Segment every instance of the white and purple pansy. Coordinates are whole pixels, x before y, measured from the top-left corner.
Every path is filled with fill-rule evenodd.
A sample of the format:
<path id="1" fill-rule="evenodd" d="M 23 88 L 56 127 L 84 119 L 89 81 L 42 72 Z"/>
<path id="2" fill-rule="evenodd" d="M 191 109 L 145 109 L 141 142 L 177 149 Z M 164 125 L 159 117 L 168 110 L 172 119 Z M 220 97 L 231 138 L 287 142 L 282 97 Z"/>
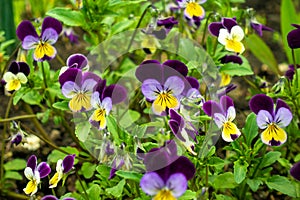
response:
<path id="1" fill-rule="evenodd" d="M 54 58 L 56 54 L 56 49 L 52 46 L 58 39 L 60 32 L 61 34 L 62 28 L 62 24 L 57 20 L 51 17 L 46 17 L 43 22 L 42 25 L 41 35 L 39 36 L 36 31 L 35 28 L 30 21 L 26 20 L 22 21 L 17 28 L 16 33 L 18 37 L 22 42 L 22 47 L 27 50 L 34 49 L 34 53 L 33 54 L 34 60 L 39 61 L 50 60 Z"/>
<path id="2" fill-rule="evenodd" d="M 62 179 L 64 175 L 68 173 L 73 167 L 74 164 L 75 154 L 71 154 L 73 155 L 68 155 L 62 160 L 63 159 L 59 159 L 57 162 L 56 168 L 56 172 L 53 177 L 49 180 L 49 188 L 53 188 L 57 186 L 58 182 Z"/>
<path id="3" fill-rule="evenodd" d="M 31 155 L 33 156 L 30 156 L 27 162 L 27 166 L 24 171 L 24 173 L 26 177 L 29 181 L 27 184 L 26 188 L 23 189 L 24 192 L 28 195 L 33 195 L 37 192 L 38 188 L 38 186 L 40 183 L 40 179 L 41 179 L 47 176 L 51 171 L 51 169 L 49 165 L 45 162 L 41 162 L 41 163 L 37 165 L 37 158 L 35 155 Z"/>
<path id="4" fill-rule="evenodd" d="M 291 114 L 290 108 L 285 102 L 278 98 L 276 102 L 276 107 L 274 110 L 274 103 L 272 99 L 264 94 L 259 94 L 254 96 L 253 96 L 249 102 L 250 109 L 257 115 L 257 124 L 259 128 L 264 130 L 261 135 L 262 142 L 268 145 L 274 146 L 278 146 L 286 142 L 287 138 L 287 135 L 283 128 L 289 125 L 293 117 L 292 112 Z"/>
<path id="5" fill-rule="evenodd" d="M 184 13 L 185 16 L 189 19 L 193 19 L 195 17 L 202 19 L 205 17 L 205 11 L 203 7 L 199 4 L 202 4 L 206 2 L 206 0 L 177 0 L 179 7 L 184 8 L 185 8 Z"/>
<path id="6" fill-rule="evenodd" d="M 222 129 L 222 136 L 223 140 L 227 142 L 231 142 L 238 138 L 241 134 L 240 130 L 237 127 L 233 122 L 236 116 L 236 112 L 235 110 L 233 101 L 230 97 L 226 96 L 222 96 L 219 103 L 215 101 L 211 100 L 207 101 L 203 104 L 203 110 L 207 115 L 212 117 L 218 128 Z"/>
<path id="7" fill-rule="evenodd" d="M 67 69 L 72 68 L 81 69 L 83 71 L 88 71 L 89 69 L 89 65 L 87 57 L 82 54 L 78 53 L 77 54 L 73 54 L 68 57 L 66 62 L 66 66 L 62 67 L 60 71 L 60 76 L 65 72 L 66 72 Z"/>

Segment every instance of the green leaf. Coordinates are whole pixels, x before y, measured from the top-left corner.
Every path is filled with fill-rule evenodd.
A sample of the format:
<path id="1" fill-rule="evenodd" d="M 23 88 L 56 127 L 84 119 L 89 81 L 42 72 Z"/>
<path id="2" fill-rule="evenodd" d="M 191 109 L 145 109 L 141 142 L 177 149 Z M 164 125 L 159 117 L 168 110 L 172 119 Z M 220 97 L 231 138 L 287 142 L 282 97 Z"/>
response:
<path id="1" fill-rule="evenodd" d="M 21 170 L 25 169 L 26 165 L 26 161 L 25 160 L 16 158 L 17 159 L 14 159 L 4 164 L 4 168 L 6 171 L 13 170 Z"/>
<path id="2" fill-rule="evenodd" d="M 120 198 L 122 195 L 123 189 L 126 182 L 125 183 L 125 179 L 122 179 L 117 185 L 111 188 L 107 188 L 105 191 L 109 194 L 110 194 L 115 197 L 118 198 Z"/>
<path id="3" fill-rule="evenodd" d="M 197 193 L 190 190 L 186 190 L 186 191 L 183 195 L 178 198 L 178 200 L 187 200 L 196 199 L 197 197 Z"/>
<path id="4" fill-rule="evenodd" d="M 7 179 L 20 180 L 24 180 L 23 179 L 22 175 L 18 172 L 14 171 L 7 171 L 6 173 L 5 171 L 4 178 Z"/>
<path id="5" fill-rule="evenodd" d="M 88 121 L 85 121 L 81 122 L 77 124 L 76 123 L 75 130 L 75 134 L 80 141 L 85 142 L 90 132 L 91 126 L 90 122 Z"/>
<path id="6" fill-rule="evenodd" d="M 213 184 L 214 188 L 218 189 L 225 188 L 236 188 L 234 187 L 238 186 L 235 180 L 234 179 L 234 174 L 231 172 L 226 172 L 224 173 L 219 175 L 214 179 Z M 226 182 L 223 181 L 226 180 Z"/>
<path id="7" fill-rule="evenodd" d="M 99 200 L 99 199 L 101 192 L 101 187 L 99 185 L 93 184 L 92 187 L 91 185 L 87 191 L 88 197 L 89 195 L 89 200 Z"/>
<path id="8" fill-rule="evenodd" d="M 123 20 L 113 25 L 111 29 L 110 35 L 114 35 L 123 31 L 127 29 L 135 23 L 133 22 L 135 21 L 131 20 L 125 19 L 127 20 Z"/>
<path id="9" fill-rule="evenodd" d="M 217 194 L 219 195 L 215 195 L 215 199 L 218 200 L 236 200 L 236 199 L 230 196 L 225 195 L 221 194 Z"/>
<path id="10" fill-rule="evenodd" d="M 112 0 L 110 1 L 109 2 L 109 7 L 113 8 L 114 9 L 119 8 L 125 6 L 127 7 L 132 6 L 140 6 L 139 4 L 143 2 L 145 2 L 148 0 L 138 0 L 124 1 L 116 0 Z"/>
<path id="11" fill-rule="evenodd" d="M 241 76 L 252 75 L 253 73 L 251 67 L 248 62 L 244 57 L 243 59 L 243 63 L 242 65 L 235 63 L 227 63 L 222 66 L 221 65 L 220 71 L 231 76 Z"/>
<path id="12" fill-rule="evenodd" d="M 43 98 L 38 91 L 34 90 L 31 90 L 25 94 L 24 95 L 22 98 L 23 101 L 31 105 L 39 105 L 41 101 Z"/>
<path id="13" fill-rule="evenodd" d="M 294 185 L 285 177 L 277 175 L 275 175 L 266 180 L 266 185 L 271 189 L 273 189 L 278 191 L 284 194 L 288 195 L 292 197 L 296 197 L 296 190 L 295 185 Z"/>
<path id="14" fill-rule="evenodd" d="M 107 128 L 108 130 L 112 135 L 116 143 L 119 144 L 120 140 L 119 138 L 118 125 L 115 118 L 111 115 L 110 115 L 106 117 L 107 121 Z"/>
<path id="15" fill-rule="evenodd" d="M 258 128 L 256 120 L 256 115 L 253 113 L 252 113 L 247 117 L 245 125 L 243 129 L 243 132 L 246 137 L 246 142 L 249 148 L 251 145 L 252 141 L 258 134 Z"/>
<path id="16" fill-rule="evenodd" d="M 125 171 L 119 170 L 116 172 L 116 176 L 117 175 L 125 179 L 133 180 L 137 182 L 140 182 L 141 177 L 142 179 L 142 174 L 135 172 Z"/>
<path id="17" fill-rule="evenodd" d="M 247 183 L 252 191 L 255 192 L 258 190 L 259 186 L 263 184 L 264 183 L 260 180 L 256 179 L 247 179 Z"/>
<path id="18" fill-rule="evenodd" d="M 247 162 L 244 162 L 240 160 L 234 162 L 234 180 L 237 181 L 235 182 L 239 184 L 246 178 L 247 170 L 248 166 L 249 166 Z"/>
<path id="19" fill-rule="evenodd" d="M 120 122 L 119 122 L 122 127 L 126 128 L 132 125 L 136 121 L 140 118 L 140 113 L 136 111 L 132 110 L 128 110 L 121 119 Z"/>
<path id="20" fill-rule="evenodd" d="M 83 175 L 86 179 L 90 179 L 93 176 L 97 165 L 95 164 L 90 163 L 88 162 L 84 162 L 81 168 L 82 173 Z"/>
<path id="21" fill-rule="evenodd" d="M 48 155 L 47 160 L 48 163 L 56 163 L 59 159 L 63 159 L 68 155 L 60 151 L 55 149 L 56 150 L 50 151 L 52 152 Z M 75 154 L 77 156 L 79 155 L 79 151 L 76 148 L 72 147 L 61 147 L 59 148 L 65 151 L 69 154 Z M 74 166 L 78 161 L 78 158 L 77 160 L 75 156 Z"/>
<path id="22" fill-rule="evenodd" d="M 267 152 L 269 153 L 265 154 L 261 163 L 260 166 L 261 169 L 270 165 L 274 163 L 280 158 L 281 154 L 281 153 L 277 151 L 273 151 L 271 152 Z"/>
<path id="23" fill-rule="evenodd" d="M 270 49 L 266 44 L 260 37 L 255 34 L 250 34 L 246 39 L 246 43 L 251 52 L 255 55 L 255 57 L 263 63 L 267 65 L 274 73 L 279 74 L 278 65 L 274 55 Z"/>
<path id="24" fill-rule="evenodd" d="M 101 175 L 106 178 L 108 178 L 109 177 L 111 168 L 105 165 L 99 165 L 96 167 L 96 171 Z"/>
<path id="25" fill-rule="evenodd" d="M 83 14 L 79 11 L 72 10 L 67 8 L 65 8 L 57 7 L 47 12 L 46 15 L 53 17 L 62 22 L 66 25 L 71 26 L 78 26 L 83 27 L 86 23 L 86 21 Z"/>
<path id="26" fill-rule="evenodd" d="M 224 159 L 222 159 L 218 157 L 211 157 L 210 159 L 209 157 L 208 164 L 208 165 L 213 166 L 219 169 L 219 168 L 223 168 L 225 164 Z"/>
<path id="27" fill-rule="evenodd" d="M 288 62 L 291 63 L 293 63 L 292 54 L 291 50 L 288 45 L 287 39 L 287 35 L 291 30 L 296 29 L 290 24 L 299 24 L 300 20 L 298 19 L 300 19 L 297 15 L 295 7 L 292 0 L 282 0 L 281 3 L 281 10 L 280 14 L 281 20 L 281 30 L 283 41 L 285 51 L 288 58 Z M 296 63 L 299 63 L 300 61 L 300 50 L 298 49 L 295 51 Z"/>
<path id="28" fill-rule="evenodd" d="M 65 110 L 70 110 L 68 104 L 69 106 L 69 101 L 63 101 L 61 102 L 57 102 L 53 104 L 53 107 L 60 110 L 67 111 Z"/>

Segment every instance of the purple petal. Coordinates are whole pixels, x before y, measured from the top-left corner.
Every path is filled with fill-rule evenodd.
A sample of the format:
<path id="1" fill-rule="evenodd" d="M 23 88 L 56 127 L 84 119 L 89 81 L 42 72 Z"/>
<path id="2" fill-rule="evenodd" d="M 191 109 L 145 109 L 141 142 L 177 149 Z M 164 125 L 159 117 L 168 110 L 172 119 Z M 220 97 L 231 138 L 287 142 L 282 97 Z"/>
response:
<path id="1" fill-rule="evenodd" d="M 140 65 L 136 70 L 135 74 L 137 78 L 140 82 L 144 82 L 147 79 L 154 79 L 158 80 L 161 84 L 163 84 L 162 71 L 162 67 L 159 61 L 155 60 L 147 60 L 140 64 Z"/>
<path id="2" fill-rule="evenodd" d="M 81 70 L 80 70 L 76 68 L 68 68 L 66 71 L 59 76 L 59 81 L 61 86 L 63 86 L 65 82 L 70 81 L 75 82 L 75 80 L 76 80 L 78 76 L 82 75 L 82 74 Z"/>
<path id="3" fill-rule="evenodd" d="M 178 24 L 178 21 L 173 17 L 168 17 L 170 18 L 162 19 L 157 20 L 157 25 L 160 26 L 164 26 L 166 29 L 170 29 L 169 30 L 173 28 L 174 25 Z"/>
<path id="4" fill-rule="evenodd" d="M 38 37 L 34 37 L 30 35 L 28 36 L 26 36 L 23 41 L 22 43 L 22 47 L 27 50 L 34 49 L 37 45 L 38 44 L 40 39 Z"/>
<path id="5" fill-rule="evenodd" d="M 151 173 L 146 173 L 142 178 L 140 182 L 140 186 L 141 188 L 146 194 L 151 195 L 156 195 L 160 190 L 164 188 L 165 184 L 164 182 L 158 174 L 154 172 L 149 172 Z"/>
<path id="6" fill-rule="evenodd" d="M 62 29 L 62 24 L 57 20 L 51 17 L 48 17 L 44 18 L 44 20 L 42 26 L 42 31 L 41 35 L 43 35 L 44 31 L 48 28 L 53 28 L 56 32 L 58 36 L 61 33 Z"/>
<path id="7" fill-rule="evenodd" d="M 40 200 L 57 200 L 59 199 L 52 195 L 47 195 L 41 198 L 43 199 Z"/>
<path id="8" fill-rule="evenodd" d="M 260 110 L 257 115 L 256 122 L 257 120 L 257 124 L 260 129 L 264 129 L 267 128 L 268 124 L 272 123 L 274 120 L 273 121 L 273 117 L 268 111 L 264 110 Z"/>
<path id="9" fill-rule="evenodd" d="M 170 121 L 169 119 L 169 125 L 174 135 L 179 139 L 184 142 L 186 141 L 184 137 L 183 137 L 181 133 L 182 129 L 179 125 L 181 125 L 176 121 L 171 119 Z"/>
<path id="10" fill-rule="evenodd" d="M 293 49 L 300 48 L 300 36 L 299 38 L 300 33 L 300 29 L 296 29 L 291 31 L 290 31 L 287 36 L 287 39 L 289 47 Z"/>
<path id="11" fill-rule="evenodd" d="M 110 180 L 111 179 L 115 177 L 116 175 L 117 169 L 113 168 L 110 170 L 110 174 L 108 179 Z M 98 124 L 99 124 L 99 123 L 98 122 Z"/>
<path id="12" fill-rule="evenodd" d="M 38 36 L 36 31 L 35 28 L 30 21 L 26 20 L 25 20 L 21 22 L 17 28 L 16 33 L 18 37 L 21 41 L 23 41 L 25 37 L 30 35 L 31 36 L 35 37 L 36 38 L 40 37 Z"/>
<path id="13" fill-rule="evenodd" d="M 17 74 L 20 70 L 18 62 L 14 61 L 10 64 L 8 71 L 12 72 L 13 74 Z"/>
<path id="14" fill-rule="evenodd" d="M 300 25 L 296 24 L 291 24 L 292 26 L 298 29 L 300 29 Z"/>
<path id="15" fill-rule="evenodd" d="M 15 144 L 16 146 L 21 143 L 23 138 L 22 134 L 18 132 L 17 134 L 13 136 L 11 140 L 11 144 Z"/>
<path id="16" fill-rule="evenodd" d="M 103 92 L 102 99 L 104 99 L 106 97 L 110 97 L 112 101 L 112 104 L 117 104 L 123 102 L 127 97 L 127 93 L 126 89 L 122 86 L 118 84 L 112 84 L 105 88 Z"/>
<path id="17" fill-rule="evenodd" d="M 202 108 L 205 113 L 209 116 L 213 117 L 215 113 L 223 113 L 222 109 L 218 103 L 214 101 L 210 100 L 204 103 Z"/>
<path id="18" fill-rule="evenodd" d="M 250 21 L 250 26 L 254 29 L 259 36 L 262 37 L 263 33 L 262 31 L 264 30 L 267 31 L 272 31 L 274 30 L 270 28 L 259 23 L 251 22 Z"/>
<path id="19" fill-rule="evenodd" d="M 300 181 L 300 162 L 296 162 L 298 163 L 294 164 L 290 170 L 290 172 L 291 176 L 295 178 L 296 180 Z"/>
<path id="20" fill-rule="evenodd" d="M 236 18 L 222 18 L 222 23 L 225 28 L 230 32 L 232 27 L 237 25 L 237 23 L 235 19 Z"/>
<path id="21" fill-rule="evenodd" d="M 240 66 L 243 62 L 241 58 L 239 56 L 235 55 L 226 55 L 220 59 L 221 63 L 231 63 L 229 62 L 240 64 Z"/>
<path id="22" fill-rule="evenodd" d="M 179 197 L 184 194 L 187 189 L 188 184 L 186 179 L 184 175 L 180 173 L 175 173 L 177 174 L 172 174 L 168 180 L 166 184 L 167 188 L 171 191 L 174 196 L 175 197 Z"/>
<path id="23" fill-rule="evenodd" d="M 170 109 L 170 119 L 174 120 L 179 124 L 184 123 L 182 116 L 175 111 L 176 110 Z"/>
<path id="24" fill-rule="evenodd" d="M 228 96 L 222 96 L 220 99 L 220 104 L 223 110 L 223 113 L 227 113 L 228 108 L 232 106 L 233 108 L 234 106 L 234 104 L 232 99 Z"/>
<path id="25" fill-rule="evenodd" d="M 219 32 L 221 28 L 224 28 L 222 23 L 220 22 L 213 22 L 209 24 L 208 29 L 210 33 L 210 34 L 216 37 L 220 36 L 219 35 Z"/>
<path id="26" fill-rule="evenodd" d="M 106 80 L 101 80 L 99 81 L 98 82 L 96 87 L 96 91 L 98 91 L 100 95 L 101 98 L 102 96 L 102 95 L 106 87 Z"/>
<path id="27" fill-rule="evenodd" d="M 23 74 L 26 76 L 28 76 L 30 72 L 30 68 L 27 63 L 23 62 L 18 62 L 19 68 L 19 72 L 25 73 Z"/>
<path id="28" fill-rule="evenodd" d="M 27 167 L 30 167 L 32 170 L 34 172 L 37 165 L 37 157 L 35 155 L 31 155 L 28 160 L 27 163 Z"/>
<path id="29" fill-rule="evenodd" d="M 40 174 L 40 178 L 43 178 L 49 175 L 51 171 L 51 169 L 49 165 L 45 162 L 42 162 L 38 165 L 37 170 L 38 170 Z"/>
<path id="30" fill-rule="evenodd" d="M 63 173 L 68 173 L 72 168 L 74 164 L 74 160 L 76 155 L 74 154 L 70 155 L 68 155 L 64 158 L 62 163 L 63 169 Z"/>
<path id="31" fill-rule="evenodd" d="M 162 40 L 166 38 L 167 34 L 167 30 L 164 28 L 163 28 L 159 30 L 153 30 L 152 33 L 156 38 Z"/>
<path id="32" fill-rule="evenodd" d="M 186 77 L 188 72 L 188 70 L 187 66 L 183 63 L 177 60 L 168 60 L 162 64 L 163 66 L 163 74 L 164 80 L 171 76 L 177 76 L 182 77 L 182 76 Z"/>
<path id="33" fill-rule="evenodd" d="M 88 66 L 88 59 L 82 54 L 74 54 L 70 56 L 69 56 L 66 63 L 68 64 L 66 65 L 70 67 L 82 69 Z"/>
<path id="34" fill-rule="evenodd" d="M 295 73 L 295 69 L 293 65 L 289 65 L 289 69 L 285 72 L 285 76 L 291 81 L 292 80 Z"/>
<path id="35" fill-rule="evenodd" d="M 199 89 L 200 85 L 198 80 L 196 78 L 187 76 L 186 79 L 187 80 L 190 87 L 189 88 L 191 87 L 192 88 Z M 185 87 L 188 88 L 187 86 Z"/>
<path id="36" fill-rule="evenodd" d="M 171 90 L 174 95 L 176 96 L 181 94 L 184 89 L 184 84 L 183 80 L 176 76 L 172 76 L 170 77 L 166 80 L 166 81 L 164 85 L 164 89 Z"/>
<path id="37" fill-rule="evenodd" d="M 46 41 L 50 44 L 54 44 L 57 40 L 58 39 L 58 35 L 56 31 L 52 28 L 47 28 L 43 33 L 41 37 L 42 37 L 42 41 L 46 42 L 44 41 Z"/>
<path id="38" fill-rule="evenodd" d="M 195 174 L 196 170 L 194 164 L 187 158 L 183 156 L 181 156 L 173 162 L 170 166 L 170 174 L 181 173 L 186 177 L 186 180 L 188 180 L 192 179 Z"/>
<path id="39" fill-rule="evenodd" d="M 286 109 L 291 110 L 289 106 L 282 100 L 279 98 L 278 98 L 276 102 L 275 116 L 276 114 L 280 108 L 288 108 Z"/>
<path id="40" fill-rule="evenodd" d="M 274 110 L 274 103 L 272 99 L 264 94 L 258 94 L 254 96 L 253 96 L 249 102 L 249 106 L 252 111 L 256 114 L 261 110 L 265 110 L 269 112 L 271 114 L 273 114 Z"/>
<path id="41" fill-rule="evenodd" d="M 161 92 L 163 89 L 160 83 L 155 79 L 148 79 L 144 81 L 141 87 L 141 90 L 144 96 L 151 101 L 155 100 L 157 97 L 157 93 Z"/>
<path id="42" fill-rule="evenodd" d="M 282 107 L 277 111 L 279 112 L 276 112 L 275 119 L 274 121 L 278 124 L 278 126 L 282 128 L 288 126 L 290 123 L 293 117 L 293 116 L 290 110 L 286 108 Z"/>
<path id="43" fill-rule="evenodd" d="M 88 79 L 92 79 L 96 81 L 97 83 L 102 81 L 102 79 L 96 74 L 92 72 L 84 72 L 82 78 L 83 82 L 84 81 Z"/>

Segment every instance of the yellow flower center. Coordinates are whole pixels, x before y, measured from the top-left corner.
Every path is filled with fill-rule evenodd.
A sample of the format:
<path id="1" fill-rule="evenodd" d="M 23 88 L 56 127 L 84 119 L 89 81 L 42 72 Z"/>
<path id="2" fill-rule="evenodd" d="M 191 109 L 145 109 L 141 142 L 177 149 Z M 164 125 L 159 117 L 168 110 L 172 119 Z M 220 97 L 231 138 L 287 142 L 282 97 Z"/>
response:
<path id="1" fill-rule="evenodd" d="M 232 138 L 231 136 L 234 135 L 238 135 L 240 133 L 237 127 L 233 122 L 229 121 L 228 121 L 224 123 L 223 126 L 222 136 L 225 141 L 229 141 L 233 139 Z"/>
<path id="2" fill-rule="evenodd" d="M 272 124 L 269 124 L 266 130 L 262 132 L 262 133 L 261 137 L 264 143 L 270 144 L 271 141 L 274 140 L 278 142 L 283 143 L 286 141 L 287 137 L 287 136 L 284 130 L 274 123 L 270 123 Z"/>
<path id="3" fill-rule="evenodd" d="M 12 80 L 7 83 L 6 89 L 9 91 L 17 90 L 20 89 L 21 85 L 21 83 L 19 79 L 17 78 L 16 78 Z"/>
<path id="4" fill-rule="evenodd" d="M 106 110 L 101 108 L 99 108 L 95 110 L 93 114 L 92 120 L 97 121 L 95 122 L 99 122 L 99 125 L 101 129 L 104 129 L 106 126 L 106 120 L 105 116 L 106 114 Z"/>
<path id="5" fill-rule="evenodd" d="M 34 52 L 35 57 L 38 59 L 41 59 L 45 57 L 43 56 L 53 57 L 55 53 L 55 51 L 54 47 L 50 44 L 49 43 L 40 41 L 36 48 Z"/>
<path id="6" fill-rule="evenodd" d="M 83 93 L 81 92 L 77 94 L 70 100 L 69 105 L 70 109 L 75 112 L 81 111 L 83 107 L 86 111 L 87 110 L 91 109 L 92 106 L 90 102 L 91 101 L 90 98 L 91 98 L 89 94 L 90 93 Z"/>
<path id="7" fill-rule="evenodd" d="M 243 50 L 243 44 L 239 41 L 235 40 L 234 36 L 232 39 L 226 39 L 226 44 L 225 46 L 227 50 L 233 51 L 237 53 L 241 53 Z"/>
<path id="8" fill-rule="evenodd" d="M 173 96 L 172 91 L 168 90 L 169 91 L 164 91 L 158 94 L 156 99 L 153 104 L 154 104 L 154 110 L 158 113 L 160 113 L 166 110 L 166 108 L 176 108 L 178 105 L 178 100 Z"/>
<path id="9" fill-rule="evenodd" d="M 23 191 L 26 193 L 24 194 L 30 195 L 28 194 L 34 195 L 32 194 L 36 193 L 38 184 L 36 180 L 34 179 L 30 181 L 29 181 L 26 187 Z"/>
<path id="10" fill-rule="evenodd" d="M 186 13 L 192 18 L 193 16 L 198 17 L 202 16 L 204 13 L 204 9 L 198 4 L 194 2 L 189 2 L 187 5 L 186 9 Z"/>
<path id="11" fill-rule="evenodd" d="M 176 200 L 176 199 L 172 194 L 170 190 L 164 189 L 160 191 L 153 199 L 154 200 Z"/>

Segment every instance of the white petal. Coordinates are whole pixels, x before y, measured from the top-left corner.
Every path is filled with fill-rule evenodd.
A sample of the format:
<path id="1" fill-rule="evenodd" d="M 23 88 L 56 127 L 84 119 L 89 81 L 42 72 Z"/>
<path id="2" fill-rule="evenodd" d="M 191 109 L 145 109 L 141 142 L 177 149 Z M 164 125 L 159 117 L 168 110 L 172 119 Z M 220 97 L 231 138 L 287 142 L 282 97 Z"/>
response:
<path id="1" fill-rule="evenodd" d="M 215 113 L 214 116 L 214 120 L 216 124 L 218 127 L 219 128 L 221 128 L 226 121 L 226 119 L 224 115 L 220 113 Z"/>
<path id="2" fill-rule="evenodd" d="M 100 108 L 101 103 L 99 95 L 99 91 L 98 93 L 97 91 L 93 93 L 91 97 L 91 104 L 93 108 Z"/>
<path id="3" fill-rule="evenodd" d="M 106 115 L 108 115 L 112 108 L 112 101 L 110 97 L 105 97 L 107 98 L 104 98 L 102 102 L 102 106 L 105 110 L 106 111 Z"/>
<path id="4" fill-rule="evenodd" d="M 263 129 L 267 128 L 268 124 L 272 123 L 273 122 L 273 118 L 271 114 L 268 111 L 264 110 L 260 110 L 257 115 L 257 119 L 256 119 L 258 127 L 261 129 Z"/>
<path id="5" fill-rule="evenodd" d="M 5 82 L 9 82 L 15 79 L 17 79 L 16 75 L 11 72 L 7 71 L 9 72 L 7 72 L 4 74 L 3 79 Z"/>
<path id="6" fill-rule="evenodd" d="M 62 172 L 63 171 L 63 167 L 62 164 L 63 160 L 61 159 L 60 158 L 57 162 L 56 167 L 56 171 L 58 172 Z"/>
<path id="7" fill-rule="evenodd" d="M 21 83 L 25 84 L 27 82 L 27 78 L 24 73 L 19 72 L 16 76 L 17 76 Z"/>
<path id="8" fill-rule="evenodd" d="M 226 45 L 228 37 L 229 39 L 230 37 L 230 35 L 227 29 L 220 29 L 219 33 L 218 40 L 222 45 Z"/>
<path id="9" fill-rule="evenodd" d="M 184 89 L 185 85 L 184 87 L 184 82 L 177 76 L 173 76 L 169 77 L 166 81 L 164 85 L 164 89 L 168 89 L 172 91 L 175 96 L 179 95 L 180 94 L 181 94 Z"/>
<path id="10" fill-rule="evenodd" d="M 227 120 L 229 121 L 233 121 L 234 120 L 236 116 L 236 112 L 234 107 L 232 106 L 230 106 L 227 111 Z"/>
<path id="11" fill-rule="evenodd" d="M 67 83 L 66 81 L 62 87 L 62 93 L 65 97 L 69 98 L 73 98 L 74 97 L 76 93 L 75 92 L 75 88 L 76 84 L 75 83 L 71 81 L 67 81 Z"/>
<path id="12" fill-rule="evenodd" d="M 242 28 L 240 26 L 236 25 L 237 26 L 233 26 L 231 30 L 230 34 L 235 41 L 241 41 L 244 37 L 244 32 Z"/>
<path id="13" fill-rule="evenodd" d="M 24 171 L 24 173 L 25 177 L 29 180 L 33 180 L 34 176 L 32 169 L 30 167 L 26 167 Z"/>

